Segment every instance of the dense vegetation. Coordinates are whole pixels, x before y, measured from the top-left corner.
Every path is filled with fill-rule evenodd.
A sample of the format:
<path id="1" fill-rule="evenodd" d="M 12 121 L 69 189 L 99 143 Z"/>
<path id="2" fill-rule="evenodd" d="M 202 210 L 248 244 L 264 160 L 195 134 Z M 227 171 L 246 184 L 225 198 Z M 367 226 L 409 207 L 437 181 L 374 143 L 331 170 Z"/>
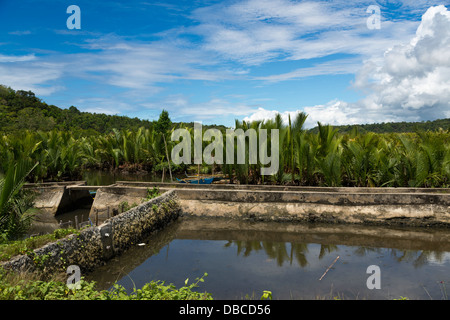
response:
<path id="1" fill-rule="evenodd" d="M 279 129 L 280 169 L 277 174 L 269 177 L 260 175 L 261 163 L 248 165 L 248 146 L 247 151 L 247 164 L 228 164 L 215 166 L 215 172 L 222 170 L 233 182 L 248 183 L 287 183 L 299 185 L 330 186 L 407 187 L 448 187 L 450 183 L 450 131 L 447 127 L 448 119 L 441 121 L 443 126 L 436 130 L 395 133 L 377 133 L 361 130 L 357 127 L 340 132 L 337 128 L 319 123 L 315 130 L 305 130 L 303 126 L 307 115 L 300 113 L 286 125 L 282 122 L 280 114 L 271 120 L 263 122 L 257 121 L 249 123 L 236 121 L 235 128 L 265 130 Z M 186 128 L 193 134 L 192 124 L 172 123 L 167 112 L 163 110 L 158 121 L 151 121 L 78 112 L 75 107 L 64 110 L 44 104 L 30 92 L 16 91 L 0 86 L 0 113 L 1 131 L 5 132 L 0 135 L 0 172 L 6 173 L 9 168 L 22 160 L 37 164 L 29 176 L 29 181 L 79 179 L 84 169 L 141 170 L 159 172 L 166 170 L 183 173 L 189 168 L 184 165 L 178 166 L 168 160 L 175 143 L 171 141 L 170 134 L 177 128 Z M 211 166 L 203 165 L 203 170 L 211 170 Z M 45 122 L 51 123 L 45 128 Z M 203 130 L 210 128 L 203 125 Z"/>
<path id="2" fill-rule="evenodd" d="M 66 282 L 56 279 L 47 279 L 43 280 L 31 274 L 24 278 L 16 274 L 8 273 L 4 270 L 0 268 L 0 300 L 212 300 L 211 294 L 204 292 L 198 292 L 194 289 L 198 287 L 199 282 L 203 282 L 206 274 L 202 278 L 197 278 L 195 282 L 189 284 L 187 279 L 184 287 L 177 288 L 172 284 L 166 284 L 160 281 L 152 281 L 146 284 L 141 289 L 135 288 L 129 293 L 123 286 L 115 284 L 111 290 L 97 290 L 95 287 L 95 282 L 82 279 L 78 284 L 79 288 L 68 288 Z"/>
<path id="3" fill-rule="evenodd" d="M 318 131 L 315 133 L 302 129 L 307 115 L 299 112 L 294 120 L 287 125 L 283 125 L 279 114 L 274 120 L 262 123 L 256 122 L 252 123 L 236 122 L 236 127 L 247 128 L 280 129 L 280 169 L 277 174 L 271 177 L 272 181 L 278 183 L 290 183 L 300 185 L 335 186 L 380 187 L 388 186 L 395 187 L 448 187 L 450 182 L 450 132 L 441 129 L 435 132 L 429 131 L 425 132 L 378 134 L 372 132 L 360 133 L 356 128 L 347 134 L 340 134 L 333 126 L 318 124 Z M 254 167 L 247 165 L 235 165 L 233 171 L 241 182 L 257 183 L 265 178 L 258 176 L 258 164 Z"/>
<path id="4" fill-rule="evenodd" d="M 151 126 L 151 121 L 121 116 L 90 113 L 88 112 L 80 112 L 76 107 L 72 106 L 67 109 L 61 109 L 56 106 L 47 104 L 36 97 L 34 93 L 30 91 L 15 90 L 0 85 L 0 132 L 15 132 L 25 130 L 38 131 L 36 130 L 47 131 L 53 130 L 76 131 L 81 131 L 85 135 L 91 135 L 109 132 L 114 128 L 119 130 L 127 128 L 133 130 L 143 126 Z"/>
<path id="5" fill-rule="evenodd" d="M 381 133 L 401 133 L 423 131 L 436 131 L 440 129 L 450 130 L 450 118 L 445 119 L 440 119 L 431 121 L 413 122 L 396 122 L 380 123 L 357 125 L 347 125 L 335 126 L 339 133 L 349 133 L 356 128 L 359 132 L 364 133 L 368 132 Z M 316 127 L 310 130 L 316 134 L 318 131 L 318 127 Z"/>
<path id="6" fill-rule="evenodd" d="M 28 229 L 32 221 L 33 215 L 33 202 L 34 198 L 32 193 L 22 188 L 26 178 L 37 165 L 37 163 L 33 165 L 28 159 L 22 159 L 9 165 L 4 178 L 0 179 L 0 244 L 5 241 L 22 236 Z"/>
<path id="7" fill-rule="evenodd" d="M 362 134 L 355 130 L 348 134 L 340 134 L 332 126 L 320 125 L 317 134 L 303 130 L 297 119 L 290 125 L 283 125 L 280 117 L 272 121 L 248 123 L 236 123 L 237 127 L 245 129 L 253 128 L 257 131 L 262 128 L 280 130 L 280 170 L 276 175 L 269 177 L 260 176 L 261 164 L 225 165 L 216 167 L 216 171 L 221 170 L 241 183 L 289 183 L 300 185 L 336 186 L 359 186 L 380 187 L 384 186 L 437 187 L 447 187 L 450 182 L 450 133 L 446 131 L 408 133 L 376 134 L 371 132 Z M 0 170 L 6 172 L 11 165 L 22 159 L 27 159 L 31 162 L 39 163 L 30 175 L 31 181 L 73 179 L 79 178 L 82 171 L 87 168 L 110 169 L 134 169 L 159 171 L 168 167 L 167 157 L 175 143 L 169 140 L 170 130 L 165 135 L 152 129 L 142 127 L 137 130 L 125 129 L 119 130 L 113 129 L 111 133 L 94 136 L 86 136 L 65 131 L 54 130 L 47 132 L 25 130 L 15 134 L 4 135 L 0 137 Z M 171 163 L 171 170 L 185 172 L 186 166 L 177 166 Z M 168 151 L 165 150 L 164 135 Z M 300 114 L 299 118 L 306 115 Z"/>

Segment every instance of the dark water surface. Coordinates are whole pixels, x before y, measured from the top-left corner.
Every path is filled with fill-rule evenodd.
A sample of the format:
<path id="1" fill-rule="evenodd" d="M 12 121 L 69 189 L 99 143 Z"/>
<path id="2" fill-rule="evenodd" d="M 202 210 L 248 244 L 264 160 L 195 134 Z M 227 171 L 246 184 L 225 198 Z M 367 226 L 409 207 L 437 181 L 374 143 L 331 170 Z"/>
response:
<path id="1" fill-rule="evenodd" d="M 446 230 L 415 229 L 338 225 L 300 224 L 250 222 L 183 217 L 163 230 L 142 241 L 145 245 L 137 245 L 86 277 L 97 282 L 100 289 L 108 289 L 115 281 L 129 290 L 134 287 L 139 288 L 151 280 L 161 280 L 167 284 L 172 283 L 178 287 L 183 286 L 186 278 L 190 283 L 205 273 L 209 274 L 197 290 L 211 292 L 214 299 L 259 299 L 264 289 L 272 291 L 273 299 L 391 299 L 403 297 L 411 299 L 447 299 L 447 284 L 450 280 L 450 232 Z M 366 273 L 370 264 L 379 266 L 381 273 L 381 289 L 368 289 L 366 283 L 371 274 Z M 336 259 L 334 264 L 320 281 L 320 277 Z"/>
<path id="2" fill-rule="evenodd" d="M 162 175 L 160 174 L 147 173 L 143 174 L 129 173 L 129 174 L 121 172 L 116 173 L 108 171 L 94 170 L 84 171 L 82 180 L 86 181 L 88 185 L 102 186 L 114 184 L 118 181 L 130 181 L 151 182 L 170 182 L 170 178 L 169 173 L 165 174 L 164 181 L 162 181 Z M 173 181 L 176 181 L 174 173 L 173 177 Z"/>

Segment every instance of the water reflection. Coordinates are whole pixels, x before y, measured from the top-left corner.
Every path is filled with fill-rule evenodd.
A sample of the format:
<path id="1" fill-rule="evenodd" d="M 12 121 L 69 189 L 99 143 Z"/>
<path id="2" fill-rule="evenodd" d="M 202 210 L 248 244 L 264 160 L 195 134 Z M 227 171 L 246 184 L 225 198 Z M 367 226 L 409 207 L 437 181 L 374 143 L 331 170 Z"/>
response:
<path id="1" fill-rule="evenodd" d="M 162 175 L 153 173 L 133 173 L 115 172 L 96 170 L 86 170 L 83 174 L 82 180 L 86 181 L 88 185 L 102 186 L 114 184 L 118 181 L 129 181 L 152 182 L 162 182 Z M 170 182 L 170 177 L 167 173 L 164 178 L 164 182 Z"/>
<path id="2" fill-rule="evenodd" d="M 403 296 L 417 298 L 440 297 L 439 281 L 448 281 L 450 242 L 450 236 L 447 230 L 405 229 L 394 229 L 375 227 L 242 222 L 243 221 L 190 218 L 184 217 L 164 230 L 144 240 L 145 246 L 136 246 L 87 277 L 98 282 L 100 288 L 108 288 L 116 281 L 128 288 L 139 287 L 151 280 L 161 280 L 181 286 L 186 278 L 195 279 L 207 271 L 209 275 L 201 289 L 209 291 L 218 299 L 239 299 L 249 294 L 271 290 L 278 299 L 297 299 L 330 297 L 330 288 L 349 298 L 359 297 L 381 299 Z M 366 268 L 373 264 L 379 265 L 382 271 L 382 290 L 368 290 L 365 284 L 367 279 Z M 321 282 L 317 280 L 339 254 L 340 259 Z"/>
<path id="3" fill-rule="evenodd" d="M 239 241 L 233 240 L 227 242 L 224 247 L 229 248 L 236 245 L 237 255 L 247 257 L 259 251 L 263 251 L 269 259 L 275 260 L 278 266 L 282 267 L 285 262 L 291 264 L 295 260 L 300 267 L 305 267 L 309 264 L 306 257 L 308 252 L 308 243 L 294 243 L 263 241 Z M 403 250 L 388 248 L 377 248 L 360 246 L 353 250 L 355 256 L 363 257 L 371 253 L 387 253 L 397 262 L 411 263 L 416 268 L 426 265 L 431 260 L 440 263 L 444 263 L 445 251 Z M 339 250 L 338 245 L 333 245 L 319 244 L 320 248 L 317 258 L 320 260 L 327 255 Z"/>

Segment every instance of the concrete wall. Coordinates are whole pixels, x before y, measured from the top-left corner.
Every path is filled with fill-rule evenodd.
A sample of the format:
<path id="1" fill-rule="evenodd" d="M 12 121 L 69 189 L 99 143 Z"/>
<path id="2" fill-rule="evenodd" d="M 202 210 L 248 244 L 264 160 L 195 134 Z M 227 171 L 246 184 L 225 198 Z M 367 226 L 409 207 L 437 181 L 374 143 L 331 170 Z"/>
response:
<path id="1" fill-rule="evenodd" d="M 51 183 L 29 184 L 25 184 L 24 188 L 30 190 L 36 191 L 36 196 L 34 204 L 35 208 L 39 209 L 39 213 L 36 217 L 37 221 L 42 223 L 53 221 L 55 215 L 71 209 L 77 202 L 92 198 L 88 190 L 70 190 L 66 187 L 75 185 L 80 186 L 86 185 L 86 181 L 77 181 L 73 182 L 59 182 Z"/>
<path id="2" fill-rule="evenodd" d="M 253 185 L 231 184 L 213 184 L 207 185 L 175 183 L 147 182 L 132 181 L 117 181 L 112 187 L 127 187 L 148 188 L 157 187 L 162 190 L 171 189 L 195 189 L 224 190 L 242 190 L 281 191 L 315 192 L 352 193 L 422 193 L 445 194 L 450 194 L 450 188 L 412 188 L 400 187 L 402 188 L 384 187 L 371 188 L 367 187 L 328 187 L 306 186 L 271 185 Z"/>
<path id="3" fill-rule="evenodd" d="M 143 187 L 130 188 L 124 187 L 103 187 L 98 189 L 90 211 L 89 217 L 93 222 L 97 221 L 101 223 L 111 217 L 121 213 L 123 204 L 125 203 L 131 206 L 139 205 L 147 195 L 147 188 Z M 172 189 L 165 189 L 166 192 Z"/>
<path id="4" fill-rule="evenodd" d="M 147 188 L 157 187 L 161 190 L 176 190 L 182 212 L 186 215 L 197 216 L 220 217 L 257 220 L 262 221 L 306 221 L 334 223 L 354 223 L 391 225 L 438 226 L 450 226 L 450 189 L 412 188 L 337 188 L 251 185 L 196 185 L 175 183 L 119 182 L 112 186 L 103 188 L 97 203 L 93 205 L 104 212 L 109 202 L 115 205 L 121 201 L 138 201 L 140 197 L 145 196 Z"/>
<path id="5" fill-rule="evenodd" d="M 339 223 L 355 223 L 391 225 L 397 224 L 423 226 L 440 225 L 450 226 L 450 195 L 441 193 L 375 193 L 323 192 L 313 191 L 309 192 L 289 191 L 267 191 L 255 190 L 251 191 L 237 190 L 220 190 L 176 189 L 184 215 L 203 216 L 227 217 L 265 221 L 301 221 Z"/>
<path id="6" fill-rule="evenodd" d="M 176 192 L 170 191 L 160 196 L 107 220 L 99 226 L 84 229 L 78 234 L 74 234 L 35 250 L 30 254 L 18 256 L 3 264 L 5 268 L 13 269 L 19 271 L 42 271 L 46 273 L 64 272 L 69 265 L 78 265 L 82 272 L 89 271 L 130 247 L 137 244 L 139 240 L 155 230 L 162 228 L 171 221 L 177 218 L 180 213 L 180 209 L 176 200 Z"/>

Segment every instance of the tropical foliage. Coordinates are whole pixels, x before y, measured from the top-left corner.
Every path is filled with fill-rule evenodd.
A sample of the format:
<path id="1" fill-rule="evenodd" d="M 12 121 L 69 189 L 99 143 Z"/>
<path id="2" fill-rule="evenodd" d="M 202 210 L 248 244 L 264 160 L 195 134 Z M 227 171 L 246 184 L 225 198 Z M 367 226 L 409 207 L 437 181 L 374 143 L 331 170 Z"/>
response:
<path id="1" fill-rule="evenodd" d="M 33 203 L 33 195 L 22 189 L 25 179 L 28 175 L 38 164 L 32 165 L 28 160 L 21 160 L 8 168 L 5 178 L 0 179 L 0 243 L 6 240 L 14 239 L 22 235 L 28 230 L 32 217 L 31 211 Z"/>
<path id="2" fill-rule="evenodd" d="M 277 115 L 274 120 L 263 122 L 241 123 L 236 121 L 236 128 L 273 129 L 279 129 L 280 171 L 269 180 L 278 183 L 289 183 L 299 185 L 377 187 L 389 186 L 394 187 L 448 187 L 450 183 L 450 132 L 444 130 L 410 133 L 400 133 L 378 134 L 372 132 L 360 133 L 355 129 L 347 134 L 341 134 L 332 126 L 319 123 L 317 133 L 304 130 L 303 126 L 307 115 L 299 112 L 294 120 L 289 119 L 286 125 L 281 121 L 281 116 Z M 228 171 L 234 171 L 237 179 L 242 183 L 262 183 L 264 177 L 258 176 L 260 165 L 253 166 L 245 165 L 234 165 L 234 170 L 228 167 Z"/>
<path id="3" fill-rule="evenodd" d="M 234 129 L 255 129 L 258 137 L 261 129 L 269 131 L 267 145 L 270 153 L 270 132 L 274 129 L 279 130 L 279 157 L 280 169 L 272 176 L 261 176 L 260 169 L 266 165 L 249 161 L 252 156 L 247 146 L 245 164 L 227 164 L 214 166 L 215 172 L 219 170 L 228 175 L 234 183 L 287 183 L 299 185 L 330 186 L 357 186 L 380 187 L 384 186 L 437 187 L 448 187 L 450 183 L 449 119 L 408 125 L 404 123 L 342 127 L 333 127 L 319 123 L 313 130 L 304 130 L 307 114 L 299 113 L 285 124 L 279 114 L 272 120 L 250 122 L 236 121 Z M 190 132 L 192 142 L 194 137 L 193 123 L 172 123 L 167 112 L 163 110 L 158 121 L 150 121 L 82 112 L 75 107 L 61 109 L 43 102 L 30 91 L 17 91 L 0 85 L 0 177 L 19 162 L 38 163 L 28 178 L 28 181 L 79 179 L 85 169 L 120 170 L 142 170 L 158 172 L 184 172 L 189 169 L 187 165 L 176 165 L 169 159 L 175 143 L 170 139 L 170 134 L 177 128 L 186 128 Z M 414 132 L 375 133 L 368 130 L 383 132 L 383 126 L 389 126 L 388 131 L 410 131 L 414 128 Z M 211 166 L 203 164 L 202 171 L 211 170 Z M 224 134 L 226 127 L 215 126 Z M 212 126 L 202 126 L 204 131 Z M 210 142 L 203 141 L 203 148 Z"/>
<path id="4" fill-rule="evenodd" d="M 362 133 L 355 129 L 343 135 L 331 126 L 318 123 L 317 134 L 303 129 L 307 114 L 300 113 L 284 125 L 280 115 L 269 121 L 241 122 L 236 120 L 235 129 L 254 129 L 259 137 L 260 129 L 267 129 L 269 140 L 271 130 L 275 129 L 279 130 L 279 170 L 274 176 L 262 176 L 259 171 L 264 165 L 260 163 L 250 163 L 248 143 L 246 145 L 246 164 L 233 164 L 215 165 L 216 172 L 221 170 L 236 182 L 243 183 L 288 183 L 298 185 L 378 187 L 388 186 L 397 187 L 448 187 L 450 183 L 450 132 L 442 130 L 423 132 L 378 134 L 370 132 Z M 188 168 L 183 165 L 179 166 L 167 161 L 176 142 L 170 141 L 170 134 L 175 128 L 184 126 L 180 124 L 176 126 L 166 126 L 164 135 L 153 126 L 149 128 L 141 127 L 136 130 L 126 129 L 113 129 L 110 133 L 93 136 L 86 136 L 68 131 L 51 130 L 47 132 L 41 131 L 34 132 L 26 130 L 17 133 L 0 136 L 0 172 L 6 173 L 11 166 L 20 161 L 39 163 L 30 175 L 30 181 L 74 179 L 80 178 L 82 171 L 89 168 L 114 170 L 123 169 L 140 169 L 150 171 L 160 171 L 170 165 L 173 171 L 184 172 Z M 194 130 L 186 126 L 193 140 Z M 210 143 L 203 141 L 204 147 Z M 205 169 L 211 167 L 204 164 Z"/>

